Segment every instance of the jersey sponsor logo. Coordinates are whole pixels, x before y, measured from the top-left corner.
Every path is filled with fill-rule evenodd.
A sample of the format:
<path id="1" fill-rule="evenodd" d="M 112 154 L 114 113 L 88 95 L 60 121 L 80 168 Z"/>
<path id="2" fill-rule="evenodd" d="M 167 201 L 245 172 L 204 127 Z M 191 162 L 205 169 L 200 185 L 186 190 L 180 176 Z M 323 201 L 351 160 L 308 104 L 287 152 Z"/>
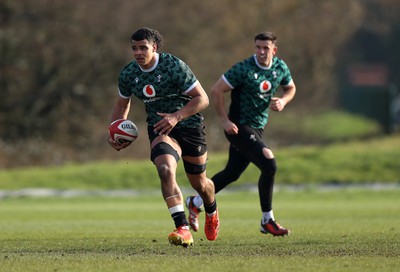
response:
<path id="1" fill-rule="evenodd" d="M 156 94 L 155 89 L 152 85 L 148 84 L 143 87 L 143 93 L 145 96 L 151 98 L 149 97 L 154 97 Z"/>
<path id="2" fill-rule="evenodd" d="M 160 97 L 153 97 L 155 98 L 144 99 L 142 100 L 144 104 L 153 102 L 163 99 Z"/>
<path id="3" fill-rule="evenodd" d="M 271 81 L 265 80 L 261 82 L 260 85 L 260 91 L 263 93 L 268 92 L 270 91 L 272 87 L 272 83 L 270 82 Z"/>

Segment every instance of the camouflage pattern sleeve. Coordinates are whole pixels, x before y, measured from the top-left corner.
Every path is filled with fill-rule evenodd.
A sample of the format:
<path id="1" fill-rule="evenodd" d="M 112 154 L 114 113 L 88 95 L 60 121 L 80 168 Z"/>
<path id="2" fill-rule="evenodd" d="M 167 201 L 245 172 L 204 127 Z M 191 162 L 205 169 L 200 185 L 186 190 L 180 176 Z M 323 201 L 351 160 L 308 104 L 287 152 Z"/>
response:
<path id="1" fill-rule="evenodd" d="M 190 68 L 186 63 L 179 59 L 171 55 L 174 59 L 174 61 L 176 65 L 172 66 L 173 70 L 171 74 L 172 76 L 172 80 L 176 83 L 178 88 L 184 93 L 190 91 L 193 87 L 193 86 L 197 81 L 197 79 L 194 74 Z"/>
<path id="2" fill-rule="evenodd" d="M 244 80 L 244 75 L 246 70 L 246 66 L 244 62 L 239 62 L 233 66 L 227 71 L 224 74 L 225 80 L 227 80 L 228 85 L 234 89 L 241 85 L 243 78 Z"/>
<path id="3" fill-rule="evenodd" d="M 122 97 L 127 98 L 131 97 L 132 94 L 129 89 L 129 81 L 128 77 L 129 71 L 131 71 L 129 67 L 131 65 L 129 65 L 122 69 L 122 71 L 120 73 L 118 81 L 118 87 L 119 95 Z"/>

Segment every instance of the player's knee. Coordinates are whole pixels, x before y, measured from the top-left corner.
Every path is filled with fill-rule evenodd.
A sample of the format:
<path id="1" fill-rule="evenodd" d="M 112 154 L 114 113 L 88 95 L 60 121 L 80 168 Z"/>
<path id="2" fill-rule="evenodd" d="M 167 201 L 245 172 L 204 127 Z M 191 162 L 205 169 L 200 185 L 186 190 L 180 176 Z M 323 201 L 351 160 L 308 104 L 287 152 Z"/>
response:
<path id="1" fill-rule="evenodd" d="M 158 166 L 157 167 L 158 174 L 161 180 L 166 180 L 174 174 L 172 169 L 171 168 L 171 167 L 166 164 L 162 164 Z"/>
<path id="2" fill-rule="evenodd" d="M 186 173 L 189 174 L 194 175 L 198 175 L 202 173 L 206 170 L 206 163 L 204 164 L 196 164 L 189 162 L 185 160 L 183 160 L 184 168 Z"/>
<path id="3" fill-rule="evenodd" d="M 265 173 L 272 176 L 276 174 L 277 170 L 277 164 L 275 159 L 274 158 L 270 159 L 265 158 L 263 161 L 263 164 L 261 170 Z"/>
<path id="4" fill-rule="evenodd" d="M 274 155 L 271 149 L 264 147 L 262 150 L 262 152 L 265 158 L 266 157 L 268 159 L 273 159 L 274 157 Z"/>

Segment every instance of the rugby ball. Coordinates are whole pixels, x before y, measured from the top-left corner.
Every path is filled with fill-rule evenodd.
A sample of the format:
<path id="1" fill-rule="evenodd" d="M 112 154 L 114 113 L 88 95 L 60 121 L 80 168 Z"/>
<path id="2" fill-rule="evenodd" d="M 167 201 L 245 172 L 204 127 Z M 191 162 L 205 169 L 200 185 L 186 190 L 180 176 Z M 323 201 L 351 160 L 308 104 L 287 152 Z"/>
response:
<path id="1" fill-rule="evenodd" d="M 138 136 L 138 130 L 136 126 L 132 121 L 125 119 L 120 119 L 113 121 L 109 126 L 109 134 L 111 138 L 112 139 L 117 142 L 121 144 L 125 142 L 131 142 L 135 141 Z"/>

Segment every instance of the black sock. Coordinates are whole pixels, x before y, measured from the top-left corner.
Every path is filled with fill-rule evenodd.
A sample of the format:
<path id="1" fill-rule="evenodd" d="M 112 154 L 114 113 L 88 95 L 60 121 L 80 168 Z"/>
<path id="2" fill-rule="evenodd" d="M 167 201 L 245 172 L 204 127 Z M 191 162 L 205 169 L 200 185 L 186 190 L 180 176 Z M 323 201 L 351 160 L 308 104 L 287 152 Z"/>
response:
<path id="1" fill-rule="evenodd" d="M 188 224 L 186 217 L 185 212 L 181 211 L 183 212 L 176 212 L 171 215 L 172 219 L 173 218 L 175 225 L 176 229 L 177 228 L 181 226 L 187 226 Z"/>
<path id="2" fill-rule="evenodd" d="M 212 204 L 208 205 L 204 203 L 204 209 L 207 214 L 211 214 L 215 212 L 217 208 L 217 204 L 215 200 Z"/>

